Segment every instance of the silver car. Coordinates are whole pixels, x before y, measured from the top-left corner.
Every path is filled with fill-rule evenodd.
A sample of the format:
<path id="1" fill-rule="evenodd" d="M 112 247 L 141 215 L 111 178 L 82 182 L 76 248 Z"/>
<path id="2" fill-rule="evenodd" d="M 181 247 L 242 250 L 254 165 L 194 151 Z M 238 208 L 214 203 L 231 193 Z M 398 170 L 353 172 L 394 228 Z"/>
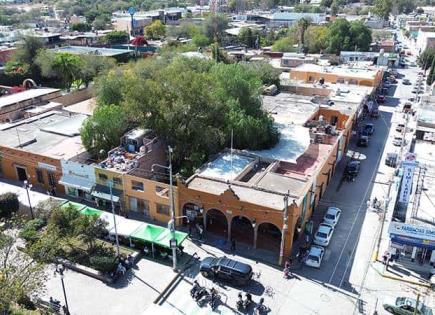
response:
<path id="1" fill-rule="evenodd" d="M 332 225 L 325 223 L 321 223 L 318 228 L 317 232 L 315 233 L 313 242 L 317 245 L 323 246 L 325 247 L 329 245 L 330 241 L 331 238 L 334 231 L 334 227 Z"/>
<path id="2" fill-rule="evenodd" d="M 324 217 L 324 223 L 330 224 L 331 226 L 335 226 L 339 220 L 339 219 L 341 215 L 341 209 L 340 209 L 336 207 L 329 207 Z"/>

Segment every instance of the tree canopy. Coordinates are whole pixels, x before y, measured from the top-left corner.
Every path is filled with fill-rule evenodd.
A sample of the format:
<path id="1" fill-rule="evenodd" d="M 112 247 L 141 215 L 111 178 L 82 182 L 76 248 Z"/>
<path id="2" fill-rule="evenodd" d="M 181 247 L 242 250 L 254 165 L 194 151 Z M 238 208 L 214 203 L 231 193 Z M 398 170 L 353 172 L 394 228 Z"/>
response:
<path id="1" fill-rule="evenodd" d="M 35 80 L 38 80 L 40 77 L 40 72 L 38 67 L 35 63 L 35 61 L 38 51 L 43 48 L 43 43 L 41 39 L 36 37 L 28 36 L 22 37 L 22 39 L 16 51 L 12 57 L 11 61 L 7 62 L 6 67 L 6 73 L 10 75 L 16 75 L 29 76 Z"/>
<path id="2" fill-rule="evenodd" d="M 158 39 L 165 36 L 166 30 L 166 29 L 165 25 L 162 24 L 160 20 L 156 20 L 144 28 L 145 34 L 148 38 L 153 39 Z"/>
<path id="3" fill-rule="evenodd" d="M 125 44 L 128 42 L 129 36 L 127 32 L 123 31 L 113 31 L 105 35 L 106 42 L 110 45 L 119 44 Z"/>
<path id="4" fill-rule="evenodd" d="M 342 51 L 351 51 L 355 50 L 362 51 L 368 51 L 372 38 L 371 34 L 371 30 L 364 25 L 361 21 L 356 21 L 350 22 L 344 19 L 340 18 L 330 24 L 329 29 L 329 35 L 327 41 L 327 49 L 329 53 L 339 54 L 341 50 Z"/>
<path id="5" fill-rule="evenodd" d="M 262 77 L 259 74 L 260 70 L 266 72 L 267 65 L 256 68 L 243 64 L 226 64 L 192 58 L 177 57 L 171 58 L 150 58 L 112 70 L 95 82 L 98 102 L 103 109 L 109 103 L 118 108 L 117 115 L 127 114 L 129 122 L 153 130 L 174 149 L 173 159 L 175 167 L 184 174 L 189 174 L 207 160 L 210 155 L 218 152 L 229 145 L 231 130 L 238 136 L 234 138 L 234 147 L 241 149 L 262 149 L 271 147 L 277 142 L 279 136 L 270 116 L 262 111 L 260 95 L 263 81 L 275 81 L 278 75 L 270 72 Z M 84 129 L 95 128 L 90 121 Z M 105 125 L 109 129 L 113 129 L 113 125 Z M 106 121 L 120 120 L 113 118 Z"/>
<path id="6" fill-rule="evenodd" d="M 81 136 L 82 142 L 86 149 L 94 156 L 102 157 L 107 155 L 108 152 L 113 148 L 119 145 L 120 138 L 126 130 L 128 126 L 126 116 L 121 107 L 113 105 L 102 105 L 97 108 L 92 116 L 87 119 L 83 124 L 81 130 Z"/>
<path id="7" fill-rule="evenodd" d="M 389 20 L 388 19 L 393 7 L 393 1 L 391 0 L 375 0 L 374 3 L 374 13 L 379 17 L 385 20 Z"/>
<path id="8" fill-rule="evenodd" d="M 224 32 L 225 30 L 228 26 L 228 20 L 226 16 L 222 14 L 217 14 L 215 15 L 210 15 L 206 17 L 203 23 L 203 33 L 208 37 L 211 42 L 215 42 L 216 41 L 220 42 L 224 36 Z"/>

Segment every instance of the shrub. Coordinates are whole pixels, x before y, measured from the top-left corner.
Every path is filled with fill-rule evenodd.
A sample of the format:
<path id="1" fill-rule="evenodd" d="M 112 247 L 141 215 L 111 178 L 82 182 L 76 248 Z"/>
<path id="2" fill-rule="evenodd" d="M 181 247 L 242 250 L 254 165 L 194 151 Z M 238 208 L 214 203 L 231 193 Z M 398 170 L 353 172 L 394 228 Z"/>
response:
<path id="1" fill-rule="evenodd" d="M 0 195 L 0 218 L 9 218 L 14 213 L 18 211 L 19 209 L 19 204 L 18 195 L 14 193 L 5 193 Z"/>
<path id="2" fill-rule="evenodd" d="M 28 242 L 34 242 L 38 240 L 39 238 L 39 233 L 38 231 L 47 223 L 42 219 L 34 219 L 29 221 L 28 221 L 20 232 L 19 236 L 24 239 Z"/>
<path id="3" fill-rule="evenodd" d="M 115 260 L 113 257 L 103 256 L 93 256 L 89 258 L 90 263 L 90 267 L 99 271 L 105 273 L 111 272 L 115 267 Z"/>

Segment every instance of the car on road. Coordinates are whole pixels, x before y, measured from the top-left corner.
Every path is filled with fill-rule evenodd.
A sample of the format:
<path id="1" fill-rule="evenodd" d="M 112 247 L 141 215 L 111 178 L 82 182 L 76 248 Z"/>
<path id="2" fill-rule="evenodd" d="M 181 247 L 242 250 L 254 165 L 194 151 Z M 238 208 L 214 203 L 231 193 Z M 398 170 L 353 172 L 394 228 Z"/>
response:
<path id="1" fill-rule="evenodd" d="M 312 245 L 309 250 L 307 256 L 305 260 L 305 264 L 310 267 L 319 268 L 321 264 L 324 254 L 325 250 L 322 246 Z"/>
<path id="2" fill-rule="evenodd" d="M 403 132 L 404 128 L 405 128 L 405 124 L 400 123 L 400 125 L 399 123 L 396 127 L 396 131 L 399 132 Z"/>
<path id="3" fill-rule="evenodd" d="M 383 95 L 378 95 L 377 97 L 377 101 L 380 103 L 384 103 L 385 101 L 385 96 Z"/>
<path id="4" fill-rule="evenodd" d="M 393 140 L 393 145 L 397 146 L 401 146 L 406 144 L 406 140 L 405 142 L 402 137 L 396 136 L 395 136 Z"/>
<path id="5" fill-rule="evenodd" d="M 372 123 L 366 123 L 364 128 L 364 132 L 365 131 L 369 134 L 367 135 L 372 135 L 374 132 L 374 124 Z"/>
<path id="6" fill-rule="evenodd" d="M 340 209 L 336 207 L 328 207 L 323 219 L 324 223 L 326 223 L 334 227 L 338 222 L 341 215 L 341 209 Z"/>
<path id="7" fill-rule="evenodd" d="M 412 91 L 412 93 L 417 94 L 419 92 L 419 88 L 415 87 L 414 87 Z"/>
<path id="8" fill-rule="evenodd" d="M 416 300 L 410 298 L 404 297 L 399 297 L 393 298 L 387 298 L 384 300 L 383 307 L 385 310 L 392 314 L 399 315 L 415 315 L 413 314 L 422 315 L 433 315 L 432 310 L 424 305 L 424 304 L 420 302 L 417 304 Z"/>
<path id="9" fill-rule="evenodd" d="M 331 238 L 334 231 L 334 227 L 332 225 L 325 223 L 321 223 L 319 226 L 317 231 L 314 236 L 314 241 L 313 239 L 314 244 L 322 246 L 328 246 Z"/>
<path id="10" fill-rule="evenodd" d="M 369 137 L 366 135 L 362 135 L 364 134 L 360 135 L 358 139 L 357 146 L 362 147 L 367 147 L 369 143 Z"/>
<path id="11" fill-rule="evenodd" d="M 345 174 L 353 177 L 357 176 L 359 172 L 360 168 L 360 161 L 355 160 L 351 160 L 346 166 L 345 170 Z"/>
<path id="12" fill-rule="evenodd" d="M 411 85 L 411 83 L 409 79 L 403 79 L 402 82 L 402 84 L 407 85 Z"/>
<path id="13" fill-rule="evenodd" d="M 230 283 L 236 285 L 245 285 L 251 280 L 253 273 L 252 268 L 250 265 L 234 260 L 224 257 L 216 258 L 218 257 L 206 257 L 201 261 L 200 265 L 199 270 L 204 277 L 214 279 L 219 279 Z"/>

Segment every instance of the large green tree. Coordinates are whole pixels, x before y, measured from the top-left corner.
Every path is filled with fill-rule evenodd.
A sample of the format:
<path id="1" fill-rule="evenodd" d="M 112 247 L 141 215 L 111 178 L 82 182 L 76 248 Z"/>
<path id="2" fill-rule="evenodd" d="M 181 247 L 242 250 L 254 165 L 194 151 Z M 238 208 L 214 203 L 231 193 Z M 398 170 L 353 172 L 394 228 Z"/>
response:
<path id="1" fill-rule="evenodd" d="M 119 145 L 119 140 L 128 127 L 127 118 L 125 112 L 120 106 L 112 105 L 101 105 L 95 110 L 94 114 L 83 123 L 81 130 L 81 136 L 82 142 L 86 149 L 95 157 L 101 158 L 107 155 L 108 151 Z"/>
<path id="2" fill-rule="evenodd" d="M 310 25 L 311 22 L 310 19 L 304 18 L 304 17 L 300 19 L 299 18 L 298 24 L 297 22 L 299 37 L 299 41 L 300 49 L 303 50 L 304 48 L 304 36 L 306 31 Z"/>
<path id="3" fill-rule="evenodd" d="M 23 252 L 17 249 L 18 240 L 13 233 L 8 233 L 0 232 L 0 314 L 10 314 L 10 308 L 15 304 L 24 298 L 33 297 L 43 289 L 45 280 L 45 274 L 43 265 L 31 258 Z"/>
<path id="4" fill-rule="evenodd" d="M 263 82 L 276 80 L 276 76 L 271 73 L 260 76 L 261 69 L 254 69 L 241 64 L 227 64 L 193 58 L 189 58 L 175 57 L 149 58 L 111 71 L 96 82 L 96 89 L 99 102 L 110 102 L 119 108 L 122 113 L 127 113 L 130 122 L 156 131 L 159 136 L 174 148 L 173 161 L 176 168 L 186 176 L 207 160 L 210 155 L 218 152 L 229 145 L 231 130 L 238 136 L 234 141 L 235 147 L 242 149 L 259 149 L 273 146 L 279 138 L 270 116 L 261 110 L 260 94 Z M 87 123 L 91 134 L 94 124 Z M 105 127 L 113 129 L 111 125 Z"/>
<path id="5" fill-rule="evenodd" d="M 123 31 L 113 31 L 105 35 L 105 39 L 108 44 L 111 45 L 120 44 L 124 44 L 128 43 L 129 39 L 129 36 L 127 32 Z"/>
<path id="6" fill-rule="evenodd" d="M 374 13 L 379 17 L 385 20 L 389 20 L 388 19 L 393 7 L 393 1 L 391 0 L 375 0 L 374 3 Z"/>
<path id="7" fill-rule="evenodd" d="M 372 39 L 371 30 L 367 27 L 360 21 L 356 21 L 350 22 L 344 19 L 340 18 L 330 24 L 329 28 L 329 32 L 327 42 L 327 50 L 331 53 L 338 54 L 342 51 L 354 51 L 352 50 L 366 51 L 368 50 Z"/>
<path id="8" fill-rule="evenodd" d="M 319 53 L 325 50 L 327 47 L 329 32 L 327 26 L 310 26 L 306 31 L 304 35 L 304 41 L 306 49 L 309 53 Z"/>
<path id="9" fill-rule="evenodd" d="M 145 34 L 148 38 L 153 39 L 158 39 L 164 37 L 166 33 L 166 27 L 164 26 L 160 20 L 156 20 L 149 25 L 144 28 Z"/>
<path id="10" fill-rule="evenodd" d="M 6 74 L 16 75 L 29 76 L 35 80 L 40 80 L 40 71 L 38 66 L 36 65 L 35 60 L 37 56 L 39 50 L 43 48 L 44 44 L 40 38 L 31 36 L 26 36 L 21 39 L 18 45 L 18 47 L 11 60 L 6 65 Z"/>
<path id="11" fill-rule="evenodd" d="M 224 36 L 226 31 L 224 30 L 228 28 L 228 20 L 226 16 L 222 14 L 216 14 L 214 15 L 210 15 L 206 17 L 203 23 L 203 30 L 204 34 L 208 37 L 211 42 L 217 41 L 220 42 Z"/>
<path id="12" fill-rule="evenodd" d="M 417 61 L 419 65 L 423 70 L 427 70 L 430 66 L 431 67 L 433 61 L 435 57 L 435 49 L 431 48 L 427 48 L 418 56 Z"/>

